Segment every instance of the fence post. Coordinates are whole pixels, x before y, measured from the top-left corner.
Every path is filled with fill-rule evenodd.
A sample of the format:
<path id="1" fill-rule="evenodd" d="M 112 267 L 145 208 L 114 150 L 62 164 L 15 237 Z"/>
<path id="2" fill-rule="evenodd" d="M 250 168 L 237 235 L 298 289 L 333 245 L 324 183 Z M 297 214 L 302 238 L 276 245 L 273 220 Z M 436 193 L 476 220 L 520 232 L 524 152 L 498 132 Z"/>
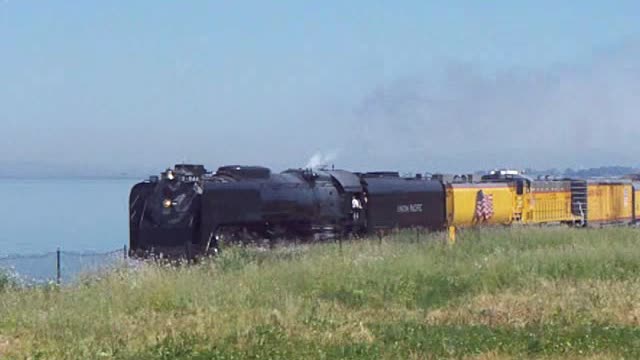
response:
<path id="1" fill-rule="evenodd" d="M 59 247 L 58 246 L 56 253 L 56 282 L 59 286 L 61 283 L 61 252 Z"/>
<path id="2" fill-rule="evenodd" d="M 123 256 L 125 260 L 128 258 L 127 245 L 125 244 L 123 248 Z"/>

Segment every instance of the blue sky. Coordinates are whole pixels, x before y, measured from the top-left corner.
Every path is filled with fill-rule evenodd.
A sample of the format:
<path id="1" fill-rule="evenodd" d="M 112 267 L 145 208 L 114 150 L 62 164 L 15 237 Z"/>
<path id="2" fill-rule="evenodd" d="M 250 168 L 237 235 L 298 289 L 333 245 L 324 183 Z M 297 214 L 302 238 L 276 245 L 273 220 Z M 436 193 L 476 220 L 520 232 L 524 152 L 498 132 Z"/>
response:
<path id="1" fill-rule="evenodd" d="M 0 141 L 0 164 L 21 161 L 117 171 L 160 168 L 176 161 L 201 162 L 212 167 L 226 163 L 264 164 L 278 168 L 303 165 L 318 151 L 340 166 L 353 168 L 394 167 L 410 170 L 456 170 L 507 165 L 522 166 L 593 166 L 607 161 L 633 165 L 634 136 L 639 134 L 632 123 L 637 86 L 640 1 L 492 1 L 317 2 L 283 1 L 184 2 L 126 1 L 101 2 L 0 0 L 0 120 L 3 135 Z M 532 142 L 529 124 L 543 117 L 550 124 L 533 126 L 538 135 Z M 618 132 L 627 134 L 609 147 Z M 557 125 L 552 137 L 544 131 Z"/>

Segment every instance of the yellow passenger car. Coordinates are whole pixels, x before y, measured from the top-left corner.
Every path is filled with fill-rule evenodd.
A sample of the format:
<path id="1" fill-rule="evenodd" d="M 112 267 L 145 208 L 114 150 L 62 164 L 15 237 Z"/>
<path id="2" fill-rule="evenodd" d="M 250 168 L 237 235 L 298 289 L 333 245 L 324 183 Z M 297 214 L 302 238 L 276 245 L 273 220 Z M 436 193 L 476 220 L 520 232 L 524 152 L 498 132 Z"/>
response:
<path id="1" fill-rule="evenodd" d="M 588 195 L 587 218 L 588 224 L 608 223 L 613 222 L 626 222 L 632 220 L 634 208 L 633 199 L 633 194 L 634 190 L 631 182 L 622 180 L 618 181 L 612 180 L 605 181 L 591 180 L 587 182 Z"/>
<path id="2" fill-rule="evenodd" d="M 513 221 L 514 201 L 515 197 L 513 187 L 506 183 L 454 183 L 446 185 L 447 189 L 447 217 L 449 226 L 462 227 L 470 227 L 480 225 L 486 225 L 509 224 Z"/>

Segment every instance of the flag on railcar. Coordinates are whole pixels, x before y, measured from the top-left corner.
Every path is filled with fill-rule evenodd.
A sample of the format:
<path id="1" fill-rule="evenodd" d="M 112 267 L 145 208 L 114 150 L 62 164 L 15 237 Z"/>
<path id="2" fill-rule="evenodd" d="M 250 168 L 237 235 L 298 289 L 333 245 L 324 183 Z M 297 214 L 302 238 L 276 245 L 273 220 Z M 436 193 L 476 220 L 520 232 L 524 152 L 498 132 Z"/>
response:
<path id="1" fill-rule="evenodd" d="M 475 216 L 478 222 L 485 222 L 491 219 L 494 215 L 493 198 L 492 194 L 486 194 L 481 190 L 479 190 L 477 196 Z"/>

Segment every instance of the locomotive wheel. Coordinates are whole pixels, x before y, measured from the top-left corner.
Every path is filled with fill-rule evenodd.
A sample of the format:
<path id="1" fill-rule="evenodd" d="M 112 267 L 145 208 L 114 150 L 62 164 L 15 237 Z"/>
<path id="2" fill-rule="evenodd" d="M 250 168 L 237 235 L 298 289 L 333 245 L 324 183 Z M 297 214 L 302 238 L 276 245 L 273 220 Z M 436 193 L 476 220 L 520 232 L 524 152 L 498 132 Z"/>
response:
<path id="1" fill-rule="evenodd" d="M 195 261 L 195 256 L 193 246 L 194 245 L 190 242 L 192 241 L 187 241 L 185 245 L 185 252 L 186 258 L 188 262 Z"/>
<path id="2" fill-rule="evenodd" d="M 271 249 L 276 247 L 279 243 L 284 241 L 288 238 L 288 234 L 287 230 L 284 226 L 280 225 L 275 225 L 267 229 L 265 238 L 266 244 Z"/>
<path id="3" fill-rule="evenodd" d="M 200 246 L 200 252 L 203 257 L 209 257 L 218 255 L 220 253 L 220 249 L 228 239 L 232 238 L 226 232 L 230 230 L 220 227 L 211 233 L 207 241 Z"/>
<path id="4" fill-rule="evenodd" d="M 218 247 L 222 239 L 222 235 L 217 230 L 216 233 L 210 235 L 208 241 L 202 246 L 201 253 L 202 257 L 208 257 L 217 255 L 220 252 Z"/>

